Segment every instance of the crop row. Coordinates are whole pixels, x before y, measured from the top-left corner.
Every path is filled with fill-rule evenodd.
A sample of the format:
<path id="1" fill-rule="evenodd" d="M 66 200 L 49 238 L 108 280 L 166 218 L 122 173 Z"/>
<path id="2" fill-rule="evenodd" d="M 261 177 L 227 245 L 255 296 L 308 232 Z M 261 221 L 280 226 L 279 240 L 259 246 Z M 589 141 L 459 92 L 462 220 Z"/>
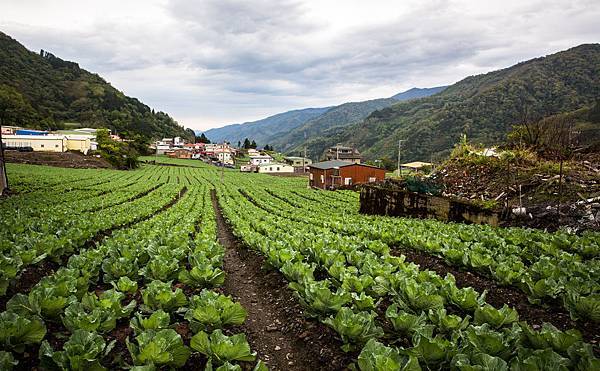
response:
<path id="1" fill-rule="evenodd" d="M 243 334 L 227 335 L 222 332 L 226 325 L 243 323 L 245 311 L 228 297 L 205 289 L 221 284 L 225 276 L 220 267 L 224 250 L 216 242 L 215 222 L 206 186 L 192 183 L 184 182 L 189 189 L 174 206 L 152 218 L 128 228 L 116 232 L 96 247 L 87 249 L 70 257 L 67 265 L 38 283 L 27 295 L 17 294 L 7 303 L 7 310 L 0 315 L 1 342 L 7 351 L 1 352 L 2 365 L 7 366 L 24 359 L 22 352 L 46 338 L 39 348 L 39 362 L 44 367 L 52 369 L 98 369 L 107 365 L 120 366 L 130 363 L 147 369 L 184 366 L 191 354 L 202 354 L 206 363 L 229 369 L 240 369 L 232 362 L 255 360 Z M 58 346 L 55 334 L 45 330 L 61 328 L 69 334 L 68 340 Z M 184 343 L 186 325 L 196 335 L 185 339 L 194 351 Z M 171 187 L 171 197 L 175 197 L 183 185 Z M 127 357 L 117 350 L 125 344 L 127 348 Z M 259 362 L 256 369 L 265 369 Z"/>
<path id="2" fill-rule="evenodd" d="M 591 347 L 584 343 L 576 330 L 562 332 L 549 325 L 535 331 L 527 324 L 518 322 L 518 312 L 508 307 L 497 309 L 486 303 L 484 297 L 471 288 L 458 289 L 451 275 L 443 278 L 430 271 L 421 271 L 413 264 L 406 264 L 401 257 L 390 256 L 388 247 L 384 243 L 353 236 L 346 236 L 334 230 L 276 215 L 275 208 L 285 208 L 279 203 L 275 203 L 272 210 L 264 211 L 254 206 L 252 202 L 270 203 L 274 198 L 254 185 L 249 187 L 231 181 L 219 188 L 219 201 L 236 234 L 250 246 L 262 253 L 270 264 L 280 270 L 290 282 L 290 287 L 296 291 L 308 314 L 318 318 L 338 332 L 345 343 L 345 351 L 364 347 L 358 361 L 360 369 L 381 369 L 385 364 L 414 369 L 418 367 L 437 368 L 450 366 L 467 369 L 494 364 L 500 369 L 553 362 L 557 368 L 592 369 L 600 364 L 593 356 Z M 297 208 L 297 216 L 306 214 L 307 209 Z M 322 220 L 329 220 L 327 210 L 323 210 Z M 385 346 L 377 338 L 392 346 Z M 549 339 L 560 339 L 555 344 Z"/>
<path id="3" fill-rule="evenodd" d="M 308 223 L 324 226 L 345 234 L 359 236 L 373 240 L 379 240 L 391 246 L 406 247 L 440 256 L 453 265 L 467 267 L 491 277 L 501 284 L 515 286 L 528 295 L 530 302 L 538 304 L 560 299 L 573 318 L 588 321 L 600 322 L 600 259 L 586 259 L 574 251 L 600 251 L 600 235 L 596 233 L 587 233 L 582 236 L 569 235 L 561 232 L 552 234 L 517 228 L 502 229 L 485 226 L 476 226 L 430 220 L 405 219 L 358 215 L 342 203 L 329 203 L 326 207 L 337 212 L 323 218 L 323 203 L 300 197 L 287 190 L 269 191 L 284 200 L 291 207 L 283 208 L 281 202 L 271 210 L 284 216 Z M 304 191 L 313 195 L 315 191 Z"/>

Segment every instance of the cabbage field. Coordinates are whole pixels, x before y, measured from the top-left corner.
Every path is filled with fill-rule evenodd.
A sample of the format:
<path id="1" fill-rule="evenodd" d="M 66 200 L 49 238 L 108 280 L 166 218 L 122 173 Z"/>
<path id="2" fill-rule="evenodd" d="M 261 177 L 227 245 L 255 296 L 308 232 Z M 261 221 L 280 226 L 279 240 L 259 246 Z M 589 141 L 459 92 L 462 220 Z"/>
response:
<path id="1" fill-rule="evenodd" d="M 8 164 L 12 195 L 0 199 L 0 369 L 94 370 L 111 369 L 154 370 L 310 370 L 314 369 L 399 370 L 600 370 L 600 234 L 594 233 L 572 234 L 513 228 L 509 229 L 358 214 L 358 193 L 307 189 L 305 178 L 280 177 L 223 170 L 194 161 L 194 168 L 181 161 L 179 166 L 146 165 L 135 171 L 60 168 Z"/>

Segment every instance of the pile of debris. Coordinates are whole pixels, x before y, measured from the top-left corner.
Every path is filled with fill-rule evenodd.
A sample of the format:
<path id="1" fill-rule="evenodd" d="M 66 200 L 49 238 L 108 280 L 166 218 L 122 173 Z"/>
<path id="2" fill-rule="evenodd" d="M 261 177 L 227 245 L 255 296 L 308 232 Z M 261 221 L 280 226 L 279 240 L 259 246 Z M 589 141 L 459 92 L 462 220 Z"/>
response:
<path id="1" fill-rule="evenodd" d="M 600 230 L 600 155 L 587 155 L 582 158 L 574 159 L 564 163 L 561 177 L 559 163 L 547 161 L 521 161 L 517 163 L 510 163 L 497 157 L 488 157 L 482 160 L 451 159 L 434 171 L 429 178 L 442 186 L 444 196 L 470 200 L 490 208 L 503 211 L 504 221 L 503 226 L 524 226 L 552 230 L 567 228 L 577 232 L 585 230 Z"/>

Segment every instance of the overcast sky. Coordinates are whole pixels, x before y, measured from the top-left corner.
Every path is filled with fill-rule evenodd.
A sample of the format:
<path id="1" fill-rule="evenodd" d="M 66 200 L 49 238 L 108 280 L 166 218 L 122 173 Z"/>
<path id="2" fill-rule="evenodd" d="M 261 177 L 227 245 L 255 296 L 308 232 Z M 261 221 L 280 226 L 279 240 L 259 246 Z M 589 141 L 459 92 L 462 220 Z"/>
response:
<path id="1" fill-rule="evenodd" d="M 248 0 L 0 0 L 0 29 L 33 50 L 45 49 L 64 59 L 78 62 L 82 67 L 99 74 L 128 95 L 136 97 L 156 109 L 165 111 L 186 127 L 204 129 L 263 118 L 269 115 L 297 108 L 316 107 L 389 96 L 412 87 L 428 87 L 451 84 L 467 76 L 509 66 L 520 61 L 566 49 L 583 43 L 600 42 L 600 1 L 596 0 L 504 0 L 500 1 L 356 0 Z"/>

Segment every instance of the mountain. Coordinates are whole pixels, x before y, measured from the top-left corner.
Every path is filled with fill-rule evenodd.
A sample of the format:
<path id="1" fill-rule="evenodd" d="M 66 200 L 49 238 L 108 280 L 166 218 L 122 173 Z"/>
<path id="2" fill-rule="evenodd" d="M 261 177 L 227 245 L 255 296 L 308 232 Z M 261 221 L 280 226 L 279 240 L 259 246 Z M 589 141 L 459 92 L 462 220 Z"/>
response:
<path id="1" fill-rule="evenodd" d="M 274 145 L 278 151 L 290 151 L 307 137 L 318 136 L 322 132 L 332 127 L 349 125 L 357 122 L 365 118 L 373 111 L 390 106 L 397 102 L 431 95 L 443 90 L 445 87 L 424 88 L 414 88 L 391 97 L 358 102 L 345 103 L 334 107 L 304 109 L 286 112 L 265 118 L 261 120 L 239 124 L 228 125 L 221 128 L 211 129 L 203 133 L 212 141 L 220 142 L 224 140 L 233 143 L 248 138 L 255 141 L 260 147 L 267 144 Z"/>
<path id="2" fill-rule="evenodd" d="M 395 158 L 400 138 L 405 141 L 402 146 L 402 157 L 403 161 L 439 159 L 447 154 L 463 133 L 473 142 L 487 145 L 504 141 L 507 133 L 513 125 L 526 120 L 536 120 L 542 117 L 575 110 L 592 104 L 600 98 L 600 44 L 585 44 L 571 49 L 547 56 L 526 61 L 505 69 L 466 78 L 432 96 L 400 103 L 372 112 L 366 119 L 347 127 L 332 127 L 316 138 L 311 138 L 305 143 L 313 157 L 321 156 L 327 147 L 340 143 L 351 144 L 358 147 L 366 159 Z"/>
<path id="3" fill-rule="evenodd" d="M 213 142 L 218 142 L 227 141 L 233 144 L 239 141 L 243 142 L 245 138 L 256 141 L 259 146 L 263 146 L 270 143 L 274 138 L 299 126 L 305 122 L 326 112 L 330 108 L 310 108 L 290 111 L 274 115 L 257 121 L 228 125 L 220 128 L 210 129 L 203 133 Z"/>
<path id="4" fill-rule="evenodd" d="M 425 88 L 412 88 L 404 92 L 395 95 L 390 97 L 398 101 L 404 101 L 412 99 L 416 99 L 430 96 L 439 92 L 443 91 L 448 86 L 439 86 L 441 87 Z"/>
<path id="5" fill-rule="evenodd" d="M 66 122 L 68 127 L 106 127 L 126 137 L 134 137 L 145 140 L 162 137 L 181 136 L 192 140 L 194 131 L 182 127 L 166 113 L 156 112 L 138 100 L 125 95 L 99 76 L 80 68 L 77 63 L 65 61 L 42 49 L 39 54 L 30 51 L 18 42 L 0 31 L 0 112 L 5 125 L 19 125 L 41 129 L 57 129 L 64 128 Z"/>
<path id="6" fill-rule="evenodd" d="M 447 87 L 443 86 L 442 87 L 426 88 L 413 88 L 389 98 L 384 98 L 358 102 L 345 103 L 334 107 L 318 117 L 306 122 L 301 126 L 283 136 L 276 138 L 272 143 L 277 150 L 294 153 L 302 151 L 305 138 L 310 138 L 319 137 L 324 132 L 332 128 L 339 128 L 353 124 L 365 119 L 371 112 L 388 107 L 400 101 L 415 99 L 432 95 L 445 89 Z"/>

